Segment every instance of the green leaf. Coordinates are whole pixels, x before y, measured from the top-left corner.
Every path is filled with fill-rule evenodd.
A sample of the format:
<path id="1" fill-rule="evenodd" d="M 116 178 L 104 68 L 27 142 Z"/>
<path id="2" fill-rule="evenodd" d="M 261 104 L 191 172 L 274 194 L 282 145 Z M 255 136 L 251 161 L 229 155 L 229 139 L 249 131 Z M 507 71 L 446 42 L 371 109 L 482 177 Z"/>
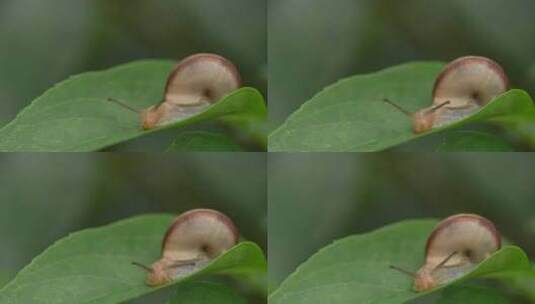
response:
<path id="1" fill-rule="evenodd" d="M 187 131 L 181 133 L 177 136 L 172 144 L 168 149 L 167 152 L 200 152 L 233 151 L 241 151 L 241 147 L 230 138 L 224 134 L 218 133 L 199 131 Z"/>
<path id="2" fill-rule="evenodd" d="M 348 237 L 322 249 L 303 264 L 281 284 L 280 288 L 270 296 L 270 304 L 329 303 L 333 304 L 352 303 L 365 303 L 398 304 L 429 294 L 412 292 L 412 278 L 388 268 L 391 264 L 410 270 L 416 270 L 423 264 L 426 239 L 438 221 L 431 220 L 413 220 L 390 225 L 369 233 Z M 529 260 L 522 250 L 513 246 L 507 246 L 484 261 L 474 270 L 456 281 L 435 290 L 434 293 L 448 286 L 454 286 L 465 280 L 486 277 L 502 272 L 523 271 L 530 269 Z"/>
<path id="3" fill-rule="evenodd" d="M 204 282 L 195 282 L 191 283 L 186 283 L 179 286 L 175 294 L 168 304 L 245 304 L 248 302 L 245 299 L 230 288 L 224 285 L 220 284 Z"/>
<path id="4" fill-rule="evenodd" d="M 9 276 L 3 272 L 0 272 L 0 288 L 2 288 L 9 280 Z"/>
<path id="5" fill-rule="evenodd" d="M 411 304 L 422 304 L 426 303 L 433 304 L 456 304 L 460 303 L 467 304 L 505 304 L 512 303 L 509 299 L 500 292 L 494 288 L 479 286 L 452 286 L 447 288 L 446 288 L 441 292 L 428 296 L 416 301 L 410 301 Z"/>
<path id="6" fill-rule="evenodd" d="M 263 98 L 259 92 L 252 88 L 243 88 L 232 93 L 199 114 L 161 128 L 145 131 L 141 128 L 139 115 L 106 100 L 110 97 L 123 100 L 133 107 L 138 109 L 147 108 L 162 100 L 166 78 L 169 72 L 174 67 L 174 62 L 158 60 L 145 60 L 122 65 L 108 70 L 81 74 L 58 84 L 36 99 L 17 115 L 15 119 L 0 130 L 0 151 L 93 151 L 168 128 L 185 126 L 204 121 L 218 119 L 228 123 L 242 125 L 264 120 L 266 116 L 266 108 Z"/>
<path id="7" fill-rule="evenodd" d="M 535 107 L 531 98 L 526 92 L 519 90 L 512 90 L 496 98 L 477 113 L 460 121 L 424 134 L 417 135 L 412 132 L 410 118 L 382 100 L 388 98 L 410 111 L 416 111 L 430 105 L 432 98 L 431 94 L 435 78 L 443 67 L 442 63 L 415 62 L 394 67 L 372 74 L 355 76 L 341 81 L 325 89 L 306 103 L 297 111 L 288 118 L 286 122 L 269 136 L 269 151 L 380 151 L 444 130 L 458 127 L 468 123 L 479 122 L 495 122 L 511 127 L 522 125 L 523 130 L 527 128 L 526 124 L 531 125 L 535 124 Z"/>
<path id="8" fill-rule="evenodd" d="M 26 303 L 24 304 L 95 303 L 110 304 L 119 303 L 145 295 L 164 287 L 152 288 L 144 285 L 145 273 L 137 267 L 131 265 L 132 260 L 148 265 L 160 258 L 161 239 L 174 217 L 169 215 L 146 215 L 125 220 L 104 227 L 77 232 L 57 242 L 36 258 L 27 266 L 9 283 L 0 290 L 0 303 L 5 304 Z M 197 277 L 215 274 L 242 275 L 266 271 L 266 262 L 261 250 L 256 244 L 249 242 L 242 242 L 213 261 L 200 271 L 172 283 L 174 284 Z"/>
<path id="9" fill-rule="evenodd" d="M 465 130 L 458 131 L 446 132 L 443 135 L 441 144 L 436 148 L 436 152 L 510 152 L 514 151 L 511 145 L 499 137 L 492 134 L 482 132 Z"/>
<path id="10" fill-rule="evenodd" d="M 515 271 L 498 273 L 491 277 L 499 279 L 505 284 L 512 290 L 516 290 L 520 294 L 534 302 L 535 300 L 535 269 L 528 271 Z"/>

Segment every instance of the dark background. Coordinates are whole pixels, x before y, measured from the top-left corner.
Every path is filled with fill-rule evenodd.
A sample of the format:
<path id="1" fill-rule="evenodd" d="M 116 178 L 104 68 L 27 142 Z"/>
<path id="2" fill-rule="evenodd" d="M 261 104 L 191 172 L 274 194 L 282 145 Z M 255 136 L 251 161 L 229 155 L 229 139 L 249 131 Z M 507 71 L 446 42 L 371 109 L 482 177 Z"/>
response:
<path id="1" fill-rule="evenodd" d="M 196 52 L 213 52 L 227 57 L 239 67 L 245 85 L 258 88 L 265 95 L 267 89 L 266 0 L 260 0 L 116 0 L 112 1 L 104 0 L 0 0 L 0 126 L 7 123 L 32 100 L 57 83 L 72 75 L 93 70 L 107 69 L 116 65 L 140 59 L 153 58 L 179 60 Z M 135 141 L 128 145 L 122 145 L 120 149 L 135 149 L 139 146 L 143 146 L 168 144 L 170 139 L 158 133 L 149 139 Z"/>
<path id="2" fill-rule="evenodd" d="M 513 87 L 525 89 L 535 97 L 535 28 L 534 24 L 535 0 L 451 0 L 445 1 L 411 0 L 398 1 L 392 0 L 269 0 L 269 36 L 268 51 L 270 67 L 270 122 L 274 128 L 279 125 L 302 104 L 326 86 L 344 77 L 368 73 L 410 61 L 427 60 L 448 62 L 458 57 L 471 54 L 491 57 L 502 64 L 510 77 Z"/>
<path id="3" fill-rule="evenodd" d="M 288 274 L 321 248 L 343 237 L 367 232 L 405 219 L 422 218 L 434 218 L 441 219 L 456 213 L 476 213 L 491 219 L 504 237 L 525 250 L 531 259 L 535 259 L 535 189 L 532 184 L 535 179 L 535 155 L 528 153 L 481 153 L 433 154 L 399 153 L 351 154 L 347 153 L 283 154 L 271 153 L 269 157 L 268 179 L 269 211 L 269 277 L 270 287 L 273 291 Z"/>
<path id="4" fill-rule="evenodd" d="M 234 220 L 244 238 L 256 242 L 267 250 L 266 155 L 258 153 L 204 153 L 172 155 L 152 154 L 94 154 L 5 154 L 0 157 L 0 286 L 4 284 L 35 257 L 57 240 L 82 229 L 100 226 L 141 214 L 154 213 L 165 213 L 178 214 L 193 208 L 212 208 L 222 211 Z M 265 294 L 261 294 L 247 286 L 238 285 L 242 293 L 249 295 L 251 303 L 265 303 Z M 155 297 L 150 297 L 131 303 L 164 303 L 158 296 L 165 296 L 160 293 Z"/>

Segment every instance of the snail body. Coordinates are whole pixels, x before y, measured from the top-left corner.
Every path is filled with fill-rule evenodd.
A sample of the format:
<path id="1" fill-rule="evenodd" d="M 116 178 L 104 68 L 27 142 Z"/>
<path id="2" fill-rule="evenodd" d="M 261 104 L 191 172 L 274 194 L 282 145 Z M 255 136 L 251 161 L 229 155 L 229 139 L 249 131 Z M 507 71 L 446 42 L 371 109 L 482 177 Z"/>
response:
<path id="1" fill-rule="evenodd" d="M 418 292 L 429 290 L 452 281 L 462 276 L 472 270 L 480 263 L 501 248 L 501 239 L 499 233 L 493 223 L 487 219 L 478 215 L 470 214 L 459 214 L 447 218 L 438 224 L 429 237 L 426 244 L 425 263 L 414 275 L 414 280 L 413 289 Z"/>
<path id="2" fill-rule="evenodd" d="M 451 123 L 462 119 L 476 112 L 488 103 L 495 97 L 507 91 L 509 87 L 509 80 L 503 68 L 497 63 L 491 59 L 485 57 L 475 56 L 466 56 L 457 59 L 446 65 L 437 77 L 434 84 L 433 93 L 433 101 L 431 106 L 412 113 L 403 110 L 403 112 L 411 116 L 413 132 L 418 134 L 429 131 L 434 128 L 438 128 Z M 399 106 L 395 105 L 398 109 L 402 109 Z M 393 103 L 387 100 L 391 104 Z"/>
<path id="3" fill-rule="evenodd" d="M 139 113 L 142 127 L 146 130 L 162 126 L 193 115 L 203 110 L 209 106 L 220 100 L 226 95 L 238 89 L 241 85 L 241 80 L 239 72 L 237 68 L 233 63 L 221 56 L 213 54 L 202 53 L 190 56 L 179 62 L 167 78 L 165 89 L 164 100 L 157 104 L 146 109 L 140 110 L 132 109 L 123 102 L 113 99 L 108 99 Z"/>
<path id="4" fill-rule="evenodd" d="M 176 218 L 172 225 L 168 228 L 162 243 L 162 253 L 161 258 L 149 267 L 136 263 L 133 264 L 143 267 L 147 271 L 146 284 L 150 286 L 157 286 L 164 285 L 179 277 L 186 275 L 195 271 L 237 244 L 239 238 L 239 234 L 238 230 L 230 218 L 223 214 L 217 211 L 208 209 L 195 209 L 182 214 Z"/>

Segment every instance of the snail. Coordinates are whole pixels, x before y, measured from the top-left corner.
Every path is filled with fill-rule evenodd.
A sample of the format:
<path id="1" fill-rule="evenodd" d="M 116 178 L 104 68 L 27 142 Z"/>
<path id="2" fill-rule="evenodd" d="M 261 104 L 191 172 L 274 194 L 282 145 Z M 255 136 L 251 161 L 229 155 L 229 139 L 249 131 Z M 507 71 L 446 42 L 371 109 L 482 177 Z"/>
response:
<path id="1" fill-rule="evenodd" d="M 164 95 L 164 100 L 158 104 L 142 110 L 139 110 L 131 107 L 126 103 L 113 98 L 108 98 L 109 101 L 119 104 L 125 108 L 140 114 L 142 127 L 146 130 L 158 127 L 186 118 L 199 112 L 221 99 L 226 95 L 238 89 L 241 85 L 241 80 L 240 75 L 236 66 L 228 60 L 218 55 L 202 53 L 190 56 L 179 62 L 167 78 Z"/>
<path id="2" fill-rule="evenodd" d="M 416 273 L 412 273 L 395 266 L 390 267 L 409 275 L 414 278 L 413 289 L 418 292 L 426 291 L 447 283 L 459 278 L 473 269 L 480 263 L 501 248 L 501 238 L 499 233 L 493 223 L 489 220 L 478 215 L 470 214 L 459 214 L 447 218 L 438 224 L 429 237 L 426 246 L 425 263 Z"/>
<path id="3" fill-rule="evenodd" d="M 509 86 L 508 78 L 503 68 L 497 63 L 491 59 L 478 56 L 466 56 L 457 59 L 447 64 L 438 76 L 435 82 L 433 90 L 433 103 L 431 106 L 412 113 L 402 108 L 398 105 L 387 99 L 382 99 L 387 103 L 392 105 L 411 118 L 414 133 L 422 133 L 462 119 L 476 112 L 494 98 L 508 90 Z"/>
<path id="4" fill-rule="evenodd" d="M 239 236 L 239 232 L 230 218 L 218 211 L 207 209 L 196 209 L 184 213 L 178 216 L 166 232 L 162 244 L 162 251 L 161 258 L 149 267 L 133 261 L 133 264 L 142 268 L 147 272 L 146 284 L 153 287 L 167 284 L 175 279 L 189 274 L 197 270 L 238 243 Z"/>

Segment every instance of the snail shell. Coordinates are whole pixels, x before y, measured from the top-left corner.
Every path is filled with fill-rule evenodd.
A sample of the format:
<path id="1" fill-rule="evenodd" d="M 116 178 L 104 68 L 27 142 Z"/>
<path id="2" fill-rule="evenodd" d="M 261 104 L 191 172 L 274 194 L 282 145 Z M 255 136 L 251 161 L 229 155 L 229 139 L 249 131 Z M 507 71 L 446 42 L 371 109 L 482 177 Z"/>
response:
<path id="1" fill-rule="evenodd" d="M 478 215 L 470 214 L 460 214 L 449 217 L 438 224 L 428 239 L 426 247 L 426 255 L 425 264 L 417 271 L 413 287 L 415 291 L 424 291 L 449 282 L 465 274 L 473 269 L 482 261 L 501 248 L 501 240 L 500 235 L 493 223 L 487 219 Z"/>
<path id="2" fill-rule="evenodd" d="M 239 234 L 238 230 L 230 218 L 223 214 L 217 211 L 208 209 L 195 209 L 182 214 L 176 218 L 172 225 L 168 228 L 162 243 L 162 257 L 150 267 L 144 267 L 148 272 L 146 280 L 146 284 L 150 286 L 157 286 L 167 284 L 175 279 L 189 274 L 197 270 L 238 243 L 239 238 Z"/>
<path id="3" fill-rule="evenodd" d="M 496 96 L 504 92 L 508 89 L 509 83 L 508 77 L 503 69 L 498 63 L 491 59 L 478 56 L 466 56 L 457 59 L 446 65 L 435 81 L 433 92 L 433 104 L 438 105 L 449 100 L 450 104 L 445 108 L 461 108 L 467 106 L 481 106 L 486 104 Z"/>
<path id="4" fill-rule="evenodd" d="M 446 65 L 435 81 L 433 92 L 433 103 L 431 107 L 426 108 L 414 113 L 413 120 L 413 129 L 415 133 L 420 133 L 428 131 L 433 128 L 437 128 L 462 119 L 476 112 L 494 98 L 508 90 L 509 82 L 507 75 L 501 66 L 491 59 L 478 56 L 466 56 L 457 59 Z"/>
<path id="5" fill-rule="evenodd" d="M 159 104 L 142 111 L 141 118 L 142 124 L 144 129 L 149 129 L 167 124 L 196 113 L 216 102 L 220 100 L 226 95 L 237 89 L 241 86 L 241 79 L 237 68 L 232 62 L 219 55 L 202 53 L 190 56 L 181 61 L 170 74 L 167 81 L 165 91 L 165 98 L 163 102 Z"/>

